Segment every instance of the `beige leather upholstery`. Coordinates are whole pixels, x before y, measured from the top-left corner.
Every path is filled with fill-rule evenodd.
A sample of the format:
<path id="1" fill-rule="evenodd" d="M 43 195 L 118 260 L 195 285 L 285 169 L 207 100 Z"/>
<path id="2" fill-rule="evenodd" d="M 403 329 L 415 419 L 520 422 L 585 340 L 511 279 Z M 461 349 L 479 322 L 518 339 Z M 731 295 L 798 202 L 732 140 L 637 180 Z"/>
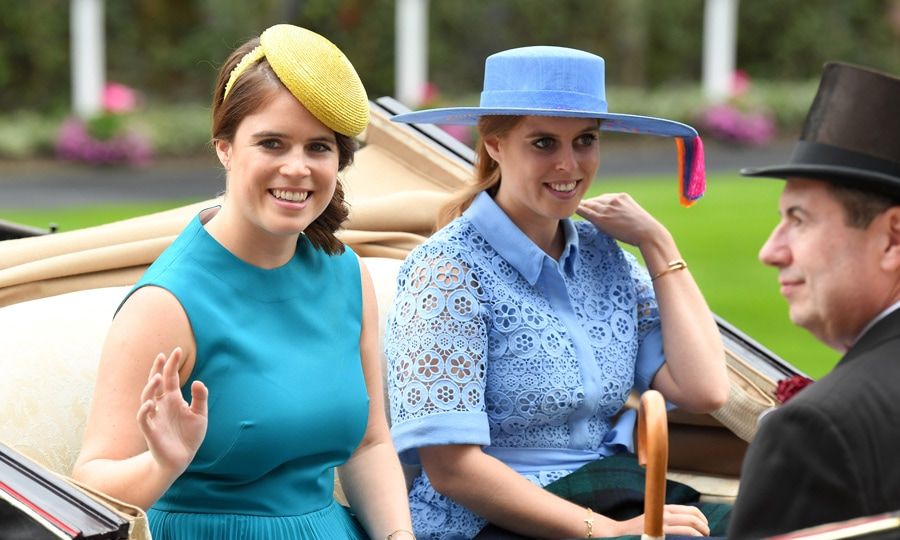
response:
<path id="1" fill-rule="evenodd" d="M 3 412 L 3 419 L 0 423 L 0 440 L 58 473 L 69 474 L 81 444 L 81 439 L 93 389 L 99 355 L 105 335 L 115 309 L 128 289 L 124 286 L 81 291 L 17 304 L 0 309 L 0 327 L 3 333 L 2 354 L 8 358 L 3 363 L 3 375 L 0 379 L 0 408 Z"/>

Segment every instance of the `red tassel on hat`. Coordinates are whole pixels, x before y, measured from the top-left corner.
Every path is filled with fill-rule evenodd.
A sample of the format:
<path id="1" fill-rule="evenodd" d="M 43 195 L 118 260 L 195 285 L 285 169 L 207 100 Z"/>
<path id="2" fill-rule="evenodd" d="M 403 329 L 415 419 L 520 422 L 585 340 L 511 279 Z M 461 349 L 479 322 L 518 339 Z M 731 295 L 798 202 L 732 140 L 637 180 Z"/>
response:
<path id="1" fill-rule="evenodd" d="M 679 137 L 675 138 L 678 155 L 680 198 L 680 202 L 684 207 L 689 207 L 704 194 L 706 189 L 705 162 L 702 139 L 697 136 L 688 138 Z"/>

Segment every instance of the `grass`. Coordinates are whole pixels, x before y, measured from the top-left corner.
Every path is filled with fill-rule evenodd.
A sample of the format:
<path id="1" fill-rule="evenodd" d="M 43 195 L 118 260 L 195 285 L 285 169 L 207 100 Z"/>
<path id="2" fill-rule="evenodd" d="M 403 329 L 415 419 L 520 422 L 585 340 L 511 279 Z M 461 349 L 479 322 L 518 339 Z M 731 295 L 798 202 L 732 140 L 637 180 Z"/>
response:
<path id="1" fill-rule="evenodd" d="M 59 232 L 68 231 L 99 225 L 134 217 L 170 209 L 196 202 L 192 200 L 177 200 L 134 203 L 122 203 L 114 205 L 92 205 L 67 208 L 41 209 L 34 210 L 22 209 L 0 209 L 0 218 L 14 222 L 44 229 L 54 224 Z"/>
<path id="2" fill-rule="evenodd" d="M 820 344 L 804 330 L 794 327 L 788 319 L 786 302 L 779 296 L 775 270 L 763 266 L 755 256 L 777 220 L 777 200 L 783 184 L 775 180 L 752 180 L 733 175 L 719 175 L 708 177 L 709 187 L 706 196 L 692 207 L 685 209 L 678 204 L 675 179 L 657 177 L 598 180 L 592 188 L 591 195 L 607 192 L 627 191 L 671 231 L 713 311 L 810 376 L 818 377 L 827 373 L 840 357 L 837 353 Z M 75 208 L 46 210 L 0 209 L 2 219 L 44 228 L 54 222 L 60 231 L 73 230 L 172 208 L 191 202 L 178 200 L 149 203 L 87 206 Z"/>

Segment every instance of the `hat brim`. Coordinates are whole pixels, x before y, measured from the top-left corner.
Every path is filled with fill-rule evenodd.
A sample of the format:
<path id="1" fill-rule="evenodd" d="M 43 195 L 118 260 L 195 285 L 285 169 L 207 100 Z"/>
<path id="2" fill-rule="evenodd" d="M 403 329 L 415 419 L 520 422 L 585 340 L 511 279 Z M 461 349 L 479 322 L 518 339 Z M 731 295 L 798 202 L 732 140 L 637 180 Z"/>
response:
<path id="1" fill-rule="evenodd" d="M 786 164 L 781 165 L 753 168 L 745 168 L 740 170 L 740 174 L 747 177 L 784 179 L 795 178 L 804 178 L 829 182 L 838 185 L 880 193 L 896 198 L 900 198 L 900 177 L 884 173 L 848 167 L 817 165 Z"/>
<path id="2" fill-rule="evenodd" d="M 645 116 L 591 111 L 521 108 L 454 107 L 433 109 L 411 112 L 394 116 L 391 120 L 395 122 L 415 124 L 475 125 L 482 116 L 496 115 L 525 116 L 545 116 L 575 118 L 595 118 L 603 120 L 600 129 L 604 131 L 644 134 L 667 137 L 697 137 L 697 131 L 691 126 L 675 121 Z"/>

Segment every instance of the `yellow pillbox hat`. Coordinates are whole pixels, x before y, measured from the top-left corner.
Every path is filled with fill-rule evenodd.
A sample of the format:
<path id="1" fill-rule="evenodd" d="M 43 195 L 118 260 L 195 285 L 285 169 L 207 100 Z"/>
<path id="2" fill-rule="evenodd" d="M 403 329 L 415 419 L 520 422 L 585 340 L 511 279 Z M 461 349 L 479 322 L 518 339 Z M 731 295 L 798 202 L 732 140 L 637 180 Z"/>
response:
<path id="1" fill-rule="evenodd" d="M 349 136 L 359 135 L 367 126 L 369 117 L 369 105 L 366 92 L 356 71 L 344 54 L 331 42 L 319 34 L 303 28 L 286 24 L 279 24 L 266 29 L 260 36 L 260 45 L 244 57 L 233 70 L 226 85 L 223 99 L 227 98 L 229 92 L 235 82 L 247 68 L 262 58 L 266 58 L 276 75 L 293 96 L 319 120 L 334 131 Z"/>

